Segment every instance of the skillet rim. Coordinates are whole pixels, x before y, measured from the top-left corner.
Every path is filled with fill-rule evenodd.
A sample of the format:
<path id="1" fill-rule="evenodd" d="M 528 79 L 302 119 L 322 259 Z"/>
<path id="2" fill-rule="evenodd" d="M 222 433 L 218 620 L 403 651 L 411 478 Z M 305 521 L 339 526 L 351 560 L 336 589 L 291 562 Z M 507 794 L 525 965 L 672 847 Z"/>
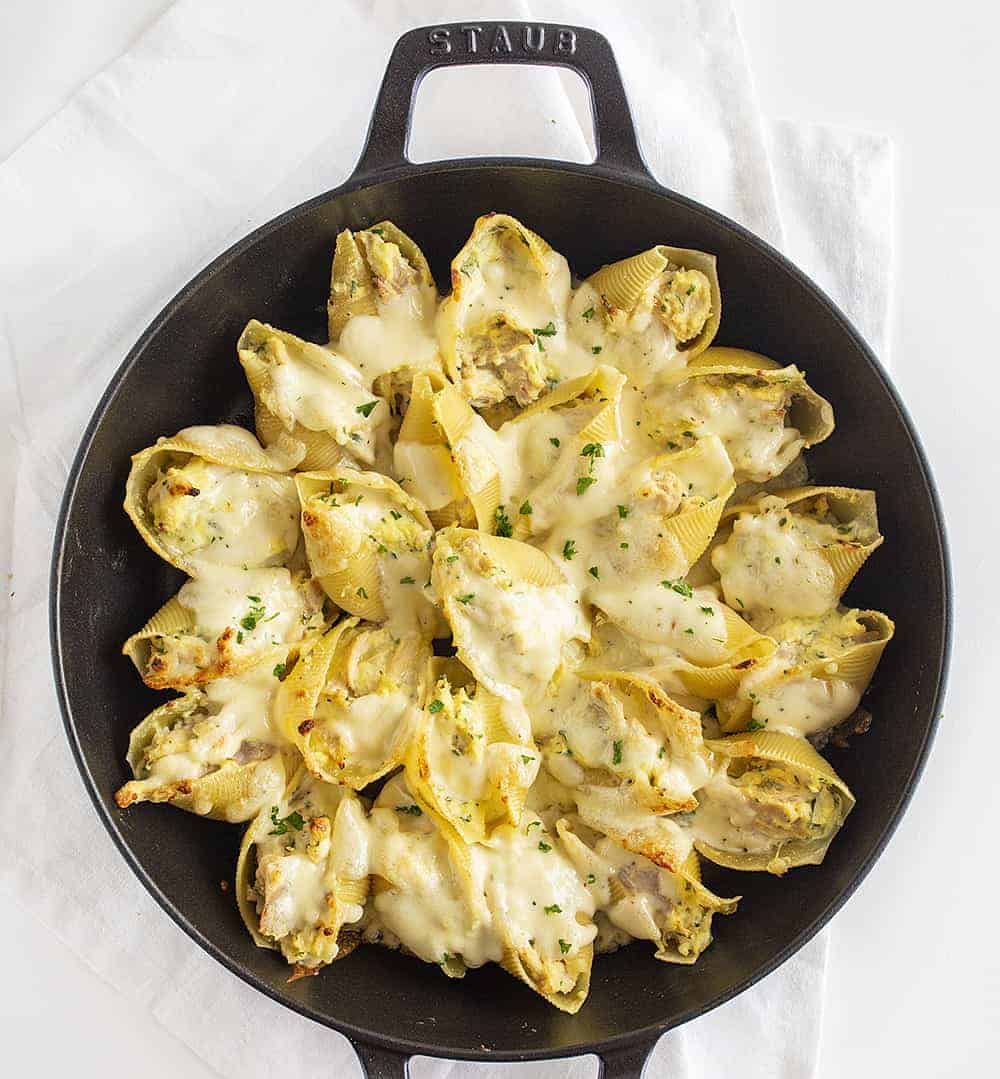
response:
<path id="1" fill-rule="evenodd" d="M 521 157 L 476 157 L 421 164 L 405 163 L 370 174 L 354 172 L 343 184 L 300 203 L 256 228 L 210 261 L 173 296 L 141 334 L 111 378 L 83 431 L 66 483 L 55 528 L 49 578 L 49 636 L 54 679 L 62 721 L 78 771 L 100 819 L 125 862 L 160 907 L 196 943 L 234 975 L 278 1003 L 349 1038 L 356 1052 L 360 1043 L 406 1055 L 475 1061 L 520 1062 L 609 1053 L 648 1042 L 651 1047 L 661 1035 L 719 1007 L 774 971 L 812 939 L 847 902 L 871 870 L 895 832 L 916 791 L 936 735 L 947 686 L 952 646 L 954 607 L 951 561 L 941 500 L 925 451 L 908 411 L 878 357 L 837 304 L 818 285 L 776 248 L 723 214 L 657 183 L 651 175 L 605 165 Z M 943 622 L 936 685 L 923 738 L 900 798 L 892 807 L 872 849 L 824 911 L 753 972 L 701 1006 L 693 1005 L 668 1019 L 597 1041 L 550 1049 L 452 1051 L 443 1046 L 397 1038 L 348 1024 L 289 996 L 246 969 L 200 931 L 168 899 L 133 854 L 88 765 L 77 732 L 64 675 L 60 635 L 62 572 L 68 525 L 80 477 L 96 435 L 113 400 L 148 345 L 186 299 L 259 240 L 333 199 L 383 183 L 437 173 L 518 168 L 595 178 L 640 189 L 679 204 L 685 211 L 732 232 L 738 241 L 753 248 L 821 303 L 841 326 L 871 368 L 900 419 L 930 497 L 935 535 L 940 546 L 938 572 L 942 586 Z"/>

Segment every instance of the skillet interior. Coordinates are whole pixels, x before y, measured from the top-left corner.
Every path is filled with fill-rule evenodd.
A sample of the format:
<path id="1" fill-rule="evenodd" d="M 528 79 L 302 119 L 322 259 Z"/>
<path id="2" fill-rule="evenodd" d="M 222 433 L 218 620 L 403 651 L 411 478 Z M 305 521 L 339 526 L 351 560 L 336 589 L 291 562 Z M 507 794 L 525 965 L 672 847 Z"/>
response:
<path id="1" fill-rule="evenodd" d="M 102 815 L 142 878 L 180 923 L 221 960 L 269 994 L 325 1023 L 431 1054 L 502 1057 L 591 1051 L 594 1043 L 650 1027 L 673 1027 L 745 987 L 803 943 L 846 898 L 881 847 L 915 781 L 934 723 L 947 650 L 948 584 L 940 521 L 928 474 L 900 408 L 854 332 L 816 289 L 760 242 L 676 195 L 572 167 L 485 161 L 428 166 L 408 176 L 308 204 L 265 229 L 185 291 L 135 349 L 85 440 L 56 544 L 53 634 L 70 731 Z M 725 305 L 718 343 L 742 345 L 801 365 L 815 388 L 834 403 L 838 424 L 836 435 L 809 455 L 816 480 L 876 488 L 885 542 L 853 584 L 847 601 L 888 611 L 898 626 L 868 695 L 877 722 L 852 752 L 830 754 L 859 801 L 821 868 L 798 868 L 784 879 L 705 868 L 709 884 L 721 893 L 744 895 L 738 916 L 715 919 L 715 943 L 692 969 L 657 963 L 641 944 L 595 962 L 590 999 L 577 1017 L 562 1015 L 497 969 L 480 970 L 455 983 L 424 964 L 375 948 L 363 948 L 316 977 L 286 986 L 287 968 L 278 956 L 254 948 L 220 879 L 231 879 L 240 831 L 160 806 L 116 809 L 111 795 L 126 777 L 125 752 L 130 728 L 162 697 L 145 689 L 119 651 L 121 641 L 179 586 L 179 575 L 148 552 L 120 508 L 130 453 L 191 423 L 250 422 L 250 399 L 233 345 L 251 315 L 322 341 L 330 257 L 336 230 L 390 217 L 422 244 L 441 287 L 447 287 L 449 257 L 461 246 L 476 216 L 491 209 L 508 211 L 534 227 L 582 273 L 658 241 L 717 253 Z"/>

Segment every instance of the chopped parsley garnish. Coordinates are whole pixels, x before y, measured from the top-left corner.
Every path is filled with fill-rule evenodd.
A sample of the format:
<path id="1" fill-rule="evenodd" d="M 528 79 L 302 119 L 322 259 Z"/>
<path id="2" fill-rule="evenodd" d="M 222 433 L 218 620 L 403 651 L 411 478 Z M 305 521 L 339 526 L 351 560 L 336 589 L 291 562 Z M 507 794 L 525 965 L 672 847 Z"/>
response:
<path id="1" fill-rule="evenodd" d="M 570 943 L 560 938 L 558 942 L 560 947 L 561 953 L 566 954 L 570 951 L 571 947 Z"/>
<path id="2" fill-rule="evenodd" d="M 709 616 L 714 615 L 714 609 L 710 606 L 703 606 L 698 609 L 703 613 Z"/>
<path id="3" fill-rule="evenodd" d="M 745 608 L 745 605 L 742 599 L 738 597 L 736 597 L 736 601 L 739 605 L 741 608 Z"/>
<path id="4" fill-rule="evenodd" d="M 591 486 L 597 482 L 596 477 L 590 476 L 582 476 L 577 479 L 576 488 L 576 492 L 578 496 L 582 495 Z"/>
<path id="5" fill-rule="evenodd" d="M 520 515 L 531 515 L 533 511 L 530 502 L 527 500 L 525 500 L 520 507 L 519 512 Z"/>
<path id="6" fill-rule="evenodd" d="M 619 545 L 621 549 L 625 550 L 629 549 L 629 543 L 627 542 L 621 542 Z"/>
<path id="7" fill-rule="evenodd" d="M 570 560 L 576 555 L 576 547 L 575 540 L 569 539 L 564 543 L 562 551 L 563 559 Z"/>
<path id="8" fill-rule="evenodd" d="M 271 823 L 276 827 L 267 834 L 272 835 L 285 835 L 291 827 L 297 830 L 302 830 L 304 826 L 304 820 L 298 812 L 293 812 L 283 818 L 278 818 L 278 806 L 272 806 L 270 812 L 270 817 Z"/>
<path id="9" fill-rule="evenodd" d="M 366 418 L 370 416 L 372 412 L 378 405 L 379 401 L 377 399 L 361 405 L 356 406 L 356 411 Z"/>
<path id="10" fill-rule="evenodd" d="M 590 872 L 587 876 L 585 883 L 588 885 L 590 885 L 596 882 L 596 875 Z"/>
<path id="11" fill-rule="evenodd" d="M 522 762 L 526 764 L 534 762 L 536 758 L 532 756 L 522 754 L 521 757 Z"/>
<path id="12" fill-rule="evenodd" d="M 237 643 L 242 645 L 244 637 L 242 630 L 237 632 Z"/>
<path id="13" fill-rule="evenodd" d="M 684 632 L 689 635 L 694 635 L 694 631 L 693 628 L 687 627 Z"/>
<path id="14" fill-rule="evenodd" d="M 551 846 L 543 841 L 539 841 L 538 848 L 541 852 L 546 853 L 550 852 L 552 848 Z"/>
<path id="15" fill-rule="evenodd" d="M 560 445 L 560 439 L 556 437 L 550 437 L 549 441 L 554 447 L 558 448 Z"/>
<path id="16" fill-rule="evenodd" d="M 422 815 L 422 810 L 418 805 L 414 804 L 404 805 L 395 807 L 397 813 L 399 813 L 416 817 Z"/>
<path id="17" fill-rule="evenodd" d="M 602 350 L 602 346 L 592 346 L 591 352 L 595 355 L 600 354 Z"/>
<path id="18" fill-rule="evenodd" d="M 550 320 L 544 328 L 533 328 L 532 332 L 537 336 L 545 336 L 547 337 L 554 336 L 557 332 L 554 322 Z"/>
<path id="19" fill-rule="evenodd" d="M 428 706 L 428 712 L 435 714 L 443 710 L 443 702 L 439 699 L 433 699 Z"/>
<path id="20" fill-rule="evenodd" d="M 617 507 L 617 511 L 620 519 L 626 519 L 629 515 L 629 510 L 626 506 L 619 504 Z"/>
<path id="21" fill-rule="evenodd" d="M 415 584 L 415 579 L 411 576 L 405 576 L 400 579 L 400 584 Z"/>
<path id="22" fill-rule="evenodd" d="M 694 595 L 690 585 L 682 580 L 671 580 L 667 579 L 660 582 L 664 588 L 673 590 L 684 597 L 690 599 Z"/>
<path id="23" fill-rule="evenodd" d="M 602 458 L 605 456 L 603 443 L 588 443 L 583 448 L 580 455 L 591 458 L 591 467 L 593 467 L 593 462 L 595 458 Z"/>
<path id="24" fill-rule="evenodd" d="M 661 746 L 659 750 L 657 755 L 659 759 L 663 759 L 666 754 L 666 746 Z"/>
<path id="25" fill-rule="evenodd" d="M 259 597 L 248 597 L 253 603 L 247 615 L 242 618 L 239 623 L 241 627 L 249 632 L 254 631 L 259 623 L 265 619 L 265 608 L 261 605 Z"/>
<path id="26" fill-rule="evenodd" d="M 453 961 L 458 961 L 460 958 L 460 956 L 456 954 L 452 954 L 445 952 L 443 955 L 441 962 L 441 965 L 445 965 Z"/>
<path id="27" fill-rule="evenodd" d="M 623 744 L 622 740 L 616 740 L 613 744 L 613 751 L 612 762 L 615 766 L 621 764 L 622 760 L 622 752 Z"/>
<path id="28" fill-rule="evenodd" d="M 366 590 L 363 586 L 359 586 L 355 593 L 361 598 L 366 599 L 369 598 Z"/>
<path id="29" fill-rule="evenodd" d="M 377 235 L 382 236 L 385 230 L 381 227 L 372 227 L 369 231 Z"/>
<path id="30" fill-rule="evenodd" d="M 752 719 L 748 726 L 748 730 L 752 732 L 766 728 L 767 721 L 765 720 L 762 722 Z"/>
<path id="31" fill-rule="evenodd" d="M 530 829 L 537 826 L 540 827 L 542 822 L 536 820 L 529 823 L 526 828 L 526 833 L 530 831 Z"/>
<path id="32" fill-rule="evenodd" d="M 450 564 L 458 560 L 459 556 L 457 555 L 451 555 L 446 558 L 446 562 Z"/>
<path id="33" fill-rule="evenodd" d="M 781 563 L 781 559 L 779 556 L 775 556 L 775 560 L 774 558 L 775 563 L 780 565 Z"/>
<path id="34" fill-rule="evenodd" d="M 475 598 L 475 594 L 467 593 L 456 597 L 459 602 L 466 605 L 473 601 Z"/>
<path id="35" fill-rule="evenodd" d="M 600 580 L 599 568 L 597 565 L 589 567 L 588 572 L 593 578 Z"/>
<path id="36" fill-rule="evenodd" d="M 280 681 L 284 680 L 286 673 L 286 665 L 283 663 L 277 663 L 273 668 L 272 675 Z"/>
<path id="37" fill-rule="evenodd" d="M 593 317 L 594 313 L 594 308 L 590 307 L 581 314 L 584 319 L 589 321 Z"/>
<path id="38" fill-rule="evenodd" d="M 395 510 L 391 508 L 390 513 L 394 520 L 398 520 L 402 518 L 402 514 Z"/>
<path id="39" fill-rule="evenodd" d="M 557 904 L 551 904 L 553 905 L 548 905 L 543 908 L 546 914 L 557 914 L 562 913 L 562 908 Z"/>
<path id="40" fill-rule="evenodd" d="M 496 535 L 507 538 L 513 537 L 513 527 L 507 515 L 505 508 L 502 505 L 497 507 L 494 514 L 496 527 Z"/>

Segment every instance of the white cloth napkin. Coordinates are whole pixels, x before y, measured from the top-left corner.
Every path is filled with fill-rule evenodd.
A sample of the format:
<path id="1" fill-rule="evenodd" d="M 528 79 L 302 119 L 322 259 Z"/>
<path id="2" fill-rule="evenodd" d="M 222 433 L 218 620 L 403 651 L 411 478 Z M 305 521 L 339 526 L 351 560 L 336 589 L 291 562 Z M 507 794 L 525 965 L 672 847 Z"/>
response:
<path id="1" fill-rule="evenodd" d="M 146 1006 L 223 1077 L 358 1075 L 345 1039 L 261 997 L 211 960 L 164 915 L 126 868 L 90 807 L 66 746 L 47 666 L 47 570 L 53 527 L 70 460 L 98 395 L 142 328 L 193 273 L 240 236 L 287 206 L 340 183 L 353 167 L 391 44 L 410 25 L 481 18 L 532 18 L 595 26 L 609 35 L 622 69 L 647 159 L 659 180 L 728 214 L 787 251 L 841 303 L 877 349 L 885 349 L 892 249 L 892 158 L 886 139 L 760 119 L 735 19 L 727 0 L 651 0 L 617 8 L 589 0 L 510 3 L 274 0 L 179 0 L 129 51 L 96 77 L 0 167 L 0 500 L 0 556 L 10 569 L 9 587 L 0 594 L 0 654 L 5 752 L 0 755 L 0 815 L 13 822 L 31 805 L 30 827 L 8 828 L 0 882 L 109 982 Z M 772 976 L 732 1002 L 662 1039 L 646 1075 L 701 1079 L 738 1071 L 742 1079 L 805 1079 L 815 1073 L 828 939 L 823 933 Z M 415 152 L 423 159 L 473 153 L 526 153 L 585 160 L 590 133 L 580 122 L 564 74 L 499 68 L 455 71 L 429 81 L 419 100 Z M 412 1071 L 419 1078 L 592 1076 L 592 1060 L 501 1067 L 419 1060 Z"/>

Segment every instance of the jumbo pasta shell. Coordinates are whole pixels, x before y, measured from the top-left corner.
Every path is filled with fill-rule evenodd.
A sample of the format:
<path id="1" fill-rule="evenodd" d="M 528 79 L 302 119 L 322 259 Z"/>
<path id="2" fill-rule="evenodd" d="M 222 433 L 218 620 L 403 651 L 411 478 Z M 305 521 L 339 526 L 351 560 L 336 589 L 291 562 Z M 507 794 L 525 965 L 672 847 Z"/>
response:
<path id="1" fill-rule="evenodd" d="M 316 865 L 322 856 L 320 850 L 312 847 L 329 842 L 330 848 L 325 860 L 330 863 L 322 870 L 325 910 L 315 926 L 289 932 L 278 940 L 264 932 L 258 911 L 256 887 L 258 846 L 273 834 L 273 820 L 265 806 L 245 831 L 236 868 L 236 895 L 238 908 L 249 933 L 258 947 L 279 950 L 303 973 L 314 973 L 317 964 L 324 965 L 348 954 L 356 945 L 358 937 L 348 931 L 348 925 L 355 922 L 367 899 L 369 888 L 369 876 L 353 877 L 334 870 L 335 862 L 350 864 L 358 859 L 343 858 L 335 848 L 337 841 L 349 828 L 340 829 L 341 818 L 360 809 L 360 804 L 353 792 L 337 787 L 337 803 L 331 818 L 328 807 L 324 817 L 310 819 L 307 825 L 311 837 L 304 852 Z M 272 808 L 272 814 L 280 807 L 283 818 L 290 805 L 297 805 L 296 795 L 303 783 L 308 782 L 306 770 L 299 766 Z M 304 952 L 309 955 L 309 964 L 298 966 Z"/>
<path id="2" fill-rule="evenodd" d="M 376 314 L 379 295 L 378 274 L 373 272 L 370 260 L 366 256 L 357 237 L 365 235 L 372 241 L 376 239 L 387 245 L 394 245 L 398 252 L 397 256 L 390 250 L 384 253 L 390 258 L 397 257 L 414 271 L 416 281 L 426 287 L 435 287 L 429 265 L 418 245 L 405 233 L 390 221 L 382 221 L 359 233 L 345 229 L 338 233 L 331 271 L 330 294 L 327 305 L 329 340 L 336 341 L 350 318 L 362 314 Z"/>
<path id="3" fill-rule="evenodd" d="M 603 267 L 586 280 L 602 297 L 606 317 L 614 318 L 617 312 L 631 312 L 641 303 L 648 300 L 651 292 L 666 272 L 679 268 L 699 271 L 707 279 L 709 312 L 699 331 L 691 337 L 681 336 L 678 340 L 678 348 L 693 359 L 709 347 L 717 332 L 720 323 L 722 299 L 718 279 L 715 256 L 698 251 L 658 245 L 646 251 Z"/>
<path id="4" fill-rule="evenodd" d="M 288 445 L 262 448 L 248 431 L 231 425 L 187 428 L 171 438 L 160 438 L 155 445 L 145 448 L 134 455 L 126 485 L 124 508 L 145 543 L 164 560 L 192 576 L 199 576 L 198 554 L 185 552 L 167 535 L 158 531 L 146 500 L 147 493 L 156 480 L 161 468 L 199 458 L 209 463 L 245 472 L 280 476 L 298 464 L 302 456 L 287 455 Z"/>
<path id="5" fill-rule="evenodd" d="M 545 961 L 532 949 L 518 950 L 509 943 L 505 945 L 500 965 L 505 971 L 525 984 L 558 1009 L 569 1014 L 576 1014 L 586 1000 L 589 990 L 594 946 L 588 945 L 580 949 L 573 956 L 564 960 Z"/>
<path id="6" fill-rule="evenodd" d="M 389 512 L 397 524 L 393 533 L 397 542 L 404 545 L 418 542 L 422 550 L 429 540 L 433 527 L 423 506 L 392 479 L 379 473 L 346 468 L 296 473 L 295 483 L 302 509 L 302 525 L 310 566 L 323 590 L 337 606 L 368 621 L 381 622 L 388 618 L 391 597 L 387 595 L 382 553 L 392 558 L 400 552 L 390 550 L 388 532 L 381 543 L 368 525 L 351 514 L 347 504 L 354 502 L 359 506 L 366 496 L 376 495 L 390 504 Z M 404 535 L 398 522 L 403 522 L 413 533 Z M 430 560 L 427 556 L 424 572 L 429 572 Z"/>
<path id="7" fill-rule="evenodd" d="M 358 791 L 403 763 L 411 731 L 410 711 L 415 712 L 423 693 L 423 678 L 429 647 L 426 642 L 415 638 L 401 639 L 396 647 L 403 657 L 396 666 L 413 675 L 413 687 L 405 686 L 389 671 L 372 692 L 351 693 L 344 684 L 350 662 L 350 653 L 362 635 L 383 632 L 352 617 L 338 624 L 310 651 L 283 682 L 275 700 L 274 715 L 277 726 L 298 749 L 312 774 L 328 782 L 346 785 Z M 321 698 L 331 685 L 330 706 L 336 723 L 349 729 L 372 722 L 369 712 L 378 718 L 396 708 L 396 725 L 385 731 L 380 742 L 366 747 L 365 752 L 351 753 L 344 745 L 344 733 L 335 726 L 331 729 L 320 715 Z M 412 700 L 412 710 L 401 698 Z M 362 730 L 358 734 L 368 736 L 369 732 Z"/>
<path id="8" fill-rule="evenodd" d="M 410 404 L 400 430 L 395 452 L 396 474 L 413 471 L 422 473 L 400 481 L 417 496 L 423 493 L 421 481 L 426 481 L 428 470 L 442 476 L 444 494 L 426 498 L 426 503 L 437 528 L 453 523 L 472 524 L 484 529 L 490 528 L 500 499 L 500 479 L 498 466 L 490 457 L 488 451 L 469 434 L 475 425 L 489 432 L 487 426 L 455 388 L 431 372 L 423 372 L 415 376 Z M 418 463 L 414 467 L 403 463 L 411 458 Z"/>
<path id="9" fill-rule="evenodd" d="M 858 542 L 839 542 L 834 546 L 819 548 L 819 553 L 832 569 L 837 596 L 842 595 L 867 559 L 882 543 L 884 538 L 879 531 L 876 498 L 874 491 L 844 487 L 811 485 L 764 493 L 747 503 L 728 507 L 723 516 L 723 521 L 730 522 L 742 514 L 760 512 L 762 500 L 769 506 L 779 505 L 798 515 L 809 516 L 811 505 L 821 500 L 827 508 L 825 514 L 838 522 L 838 531 L 845 528 L 858 533 Z"/>
<path id="10" fill-rule="evenodd" d="M 836 819 L 826 833 L 810 839 L 795 838 L 775 843 L 771 850 L 734 852 L 714 847 L 700 839 L 695 840 L 695 848 L 709 860 L 728 868 L 749 871 L 766 871 L 778 875 L 798 866 L 820 864 L 834 837 L 853 808 L 855 800 L 848 787 L 831 766 L 805 739 L 775 731 L 761 731 L 734 735 L 705 743 L 711 751 L 731 760 L 756 759 L 783 765 L 828 788 L 835 800 Z"/>
<path id="11" fill-rule="evenodd" d="M 536 771 L 528 766 L 539 759 L 528 730 L 520 731 L 505 721 L 504 702 L 473 682 L 471 695 L 465 688 L 453 687 L 446 677 L 438 677 L 418 720 L 408 748 L 405 761 L 409 787 L 436 815 L 439 825 L 460 844 L 485 841 L 496 827 L 504 823 L 519 824 L 528 788 Z M 525 761 L 526 750 L 530 750 L 531 761 Z"/>

